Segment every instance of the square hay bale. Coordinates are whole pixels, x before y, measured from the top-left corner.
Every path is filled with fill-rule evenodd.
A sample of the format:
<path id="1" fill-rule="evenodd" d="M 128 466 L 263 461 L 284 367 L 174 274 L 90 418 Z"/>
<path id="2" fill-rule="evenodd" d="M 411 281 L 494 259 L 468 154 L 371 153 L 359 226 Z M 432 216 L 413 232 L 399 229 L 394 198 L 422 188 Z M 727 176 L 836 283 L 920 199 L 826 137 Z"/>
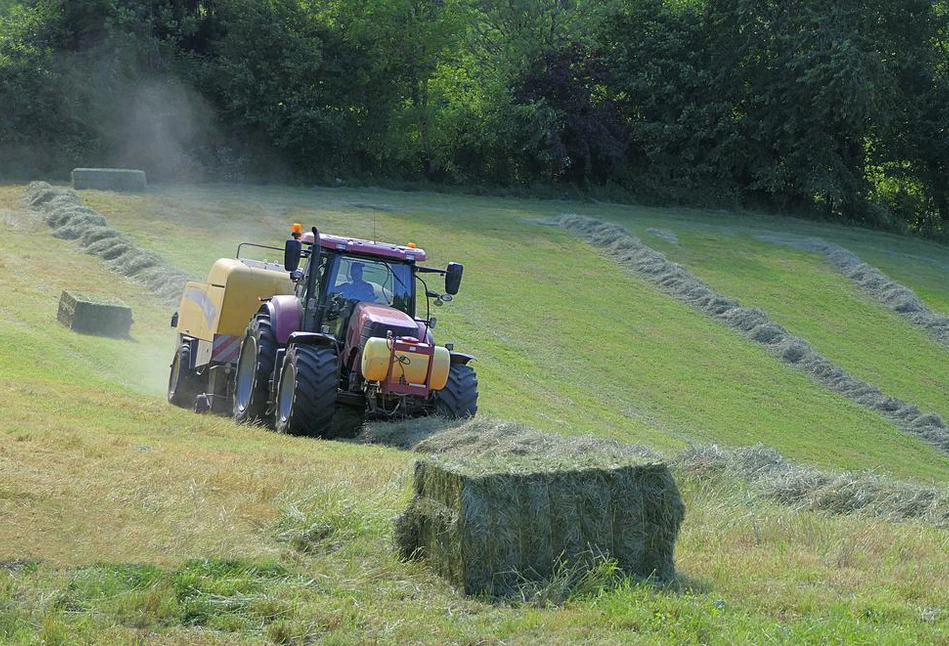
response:
<path id="1" fill-rule="evenodd" d="M 73 188 L 78 190 L 85 189 L 106 190 L 126 192 L 140 192 L 146 189 L 146 176 L 144 171 L 127 169 L 81 168 L 77 168 L 72 171 Z"/>
<path id="2" fill-rule="evenodd" d="M 120 301 L 112 299 L 95 298 L 74 292 L 64 291 L 61 296 L 57 318 L 65 326 L 76 332 L 121 338 L 128 338 L 133 320 L 131 309 Z"/>
<path id="3" fill-rule="evenodd" d="M 571 464 L 542 458 L 451 460 L 431 458 L 416 462 L 414 478 L 414 496 L 406 511 L 396 520 L 396 539 L 403 558 L 424 557 L 432 568 L 467 594 L 507 596 L 527 582 L 549 581 L 562 566 L 593 565 L 592 558 L 600 554 L 615 560 L 619 568 L 629 575 L 667 580 L 674 576 L 674 546 L 685 510 L 674 479 L 665 465 L 644 460 L 620 464 L 592 457 Z"/>

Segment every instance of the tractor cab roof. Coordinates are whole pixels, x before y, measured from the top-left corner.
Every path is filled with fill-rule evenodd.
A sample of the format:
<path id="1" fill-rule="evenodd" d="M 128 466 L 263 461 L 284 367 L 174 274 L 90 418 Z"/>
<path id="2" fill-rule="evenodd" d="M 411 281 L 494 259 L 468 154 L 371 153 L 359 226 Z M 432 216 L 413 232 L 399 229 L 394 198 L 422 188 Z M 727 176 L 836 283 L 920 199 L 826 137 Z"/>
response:
<path id="1" fill-rule="evenodd" d="M 345 237 L 320 233 L 320 246 L 324 249 L 349 252 L 369 256 L 374 256 L 412 262 L 426 260 L 426 255 L 424 250 L 411 244 L 405 246 L 350 237 Z M 313 232 L 304 232 L 301 239 L 305 243 L 313 244 Z"/>

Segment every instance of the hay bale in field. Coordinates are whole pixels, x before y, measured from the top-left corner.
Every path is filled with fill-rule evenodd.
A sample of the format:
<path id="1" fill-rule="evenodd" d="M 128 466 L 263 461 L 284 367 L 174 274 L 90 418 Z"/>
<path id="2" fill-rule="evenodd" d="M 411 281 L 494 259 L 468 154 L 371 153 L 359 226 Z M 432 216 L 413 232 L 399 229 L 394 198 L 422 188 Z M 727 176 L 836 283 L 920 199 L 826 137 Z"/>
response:
<path id="1" fill-rule="evenodd" d="M 431 458 L 416 463 L 414 480 L 415 496 L 404 513 L 396 520 L 396 541 L 404 558 L 424 557 L 432 568 L 467 594 L 503 596 L 513 593 L 524 583 L 548 581 L 560 567 L 592 565 L 593 555 L 604 555 L 614 560 L 622 571 L 630 575 L 668 580 L 674 576 L 674 546 L 684 514 L 684 506 L 674 479 L 665 465 L 642 460 L 618 466 L 613 462 L 591 454 L 581 461 L 541 457 L 509 459 L 450 460 Z"/>
<path id="2" fill-rule="evenodd" d="M 106 190 L 128 192 L 140 192 L 145 190 L 147 185 L 145 172 L 140 170 L 124 169 L 84 168 L 77 168 L 72 171 L 73 188 L 77 190 L 86 189 Z"/>
<path id="3" fill-rule="evenodd" d="M 131 309 L 120 301 L 111 299 L 95 298 L 72 292 L 64 291 L 61 296 L 57 318 L 65 326 L 76 332 L 121 338 L 128 338 L 133 320 Z"/>

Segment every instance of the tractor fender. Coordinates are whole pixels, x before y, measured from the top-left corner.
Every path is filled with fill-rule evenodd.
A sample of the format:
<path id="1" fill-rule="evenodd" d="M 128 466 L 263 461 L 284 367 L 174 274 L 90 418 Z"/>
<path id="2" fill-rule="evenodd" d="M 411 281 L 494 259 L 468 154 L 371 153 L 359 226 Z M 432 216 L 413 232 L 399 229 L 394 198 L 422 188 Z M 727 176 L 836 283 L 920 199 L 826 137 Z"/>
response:
<path id="1" fill-rule="evenodd" d="M 275 295 L 261 306 L 259 313 L 266 313 L 269 317 L 279 346 L 287 344 L 291 335 L 301 329 L 302 325 L 303 310 L 299 299 L 294 295 Z"/>
<path id="2" fill-rule="evenodd" d="M 471 361 L 475 360 L 474 356 L 462 353 L 452 351 L 450 354 L 450 364 L 454 364 L 467 365 Z"/>
<path id="3" fill-rule="evenodd" d="M 295 331 L 288 337 L 287 345 L 310 345 L 329 346 L 336 347 L 336 339 L 330 335 L 319 333 Z"/>

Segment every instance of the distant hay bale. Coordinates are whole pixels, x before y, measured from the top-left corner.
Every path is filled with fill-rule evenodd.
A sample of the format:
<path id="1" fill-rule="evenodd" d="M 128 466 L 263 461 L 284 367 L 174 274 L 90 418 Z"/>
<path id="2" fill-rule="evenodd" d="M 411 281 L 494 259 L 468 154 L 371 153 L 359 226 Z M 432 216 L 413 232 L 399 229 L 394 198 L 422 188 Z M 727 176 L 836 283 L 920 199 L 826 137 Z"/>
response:
<path id="1" fill-rule="evenodd" d="M 88 189 L 128 192 L 140 192 L 145 190 L 147 185 L 145 172 L 140 170 L 124 169 L 84 168 L 77 168 L 72 171 L 73 188 L 77 190 Z"/>
<path id="2" fill-rule="evenodd" d="M 560 219 L 560 226 L 586 237 L 591 243 L 604 247 L 608 255 L 621 266 L 656 284 L 668 293 L 761 344 L 775 357 L 805 372 L 831 390 L 879 414 L 905 432 L 925 440 L 942 452 L 949 453 L 949 428 L 937 414 L 924 415 L 912 404 L 887 396 L 876 387 L 855 379 L 844 370 L 835 366 L 803 339 L 794 336 L 784 327 L 774 322 L 761 310 L 742 307 L 738 301 L 715 293 L 707 285 L 661 253 L 648 247 L 621 227 L 578 215 L 567 215 Z M 870 282 L 882 284 L 883 279 L 876 275 Z"/>
<path id="3" fill-rule="evenodd" d="M 120 301 L 98 297 L 93 297 L 65 290 L 61 295 L 57 317 L 60 323 L 76 332 L 121 338 L 128 338 L 133 320 L 131 309 Z"/>
<path id="4" fill-rule="evenodd" d="M 664 580 L 674 577 L 674 545 L 686 510 L 675 482 L 666 465 L 646 462 L 620 465 L 588 456 L 583 462 L 540 458 L 459 460 L 430 458 L 416 462 L 414 481 L 415 495 L 406 511 L 396 520 L 396 542 L 404 558 L 424 557 L 432 568 L 467 594 L 497 596 L 513 594 L 523 582 L 548 580 L 562 565 L 582 565 L 594 554 L 608 555 L 625 574 Z"/>

